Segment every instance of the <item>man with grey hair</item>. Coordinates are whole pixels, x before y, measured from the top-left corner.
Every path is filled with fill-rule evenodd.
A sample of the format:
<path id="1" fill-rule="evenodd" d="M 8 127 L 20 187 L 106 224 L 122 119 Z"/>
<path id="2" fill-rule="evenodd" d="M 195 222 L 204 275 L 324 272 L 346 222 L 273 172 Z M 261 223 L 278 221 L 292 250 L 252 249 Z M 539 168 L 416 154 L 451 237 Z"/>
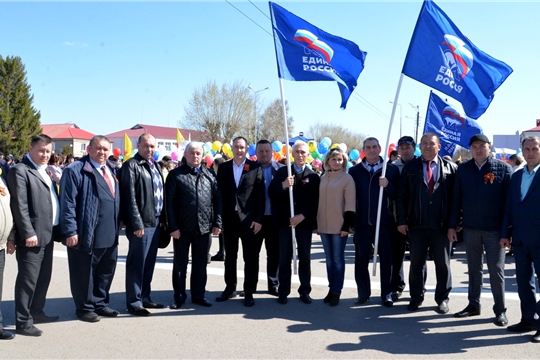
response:
<path id="1" fill-rule="evenodd" d="M 381 299 L 384 306 L 389 307 L 393 306 L 393 300 L 392 296 L 393 288 L 392 278 L 393 258 L 392 236 L 396 225 L 394 215 L 394 202 L 399 184 L 399 171 L 397 167 L 384 161 L 380 154 L 382 150 L 378 140 L 373 137 L 369 137 L 364 140 L 363 149 L 365 157 L 362 161 L 350 169 L 349 173 L 355 182 L 357 203 L 355 226 L 355 279 L 357 284 L 358 298 L 355 304 L 361 305 L 367 302 L 371 295 L 370 277 L 368 268 L 376 230 L 380 188 L 383 187 L 383 199 L 381 203 L 378 249 L 380 260 L 380 267 Z M 382 177 L 383 166 L 386 166 L 386 176 Z"/>
<path id="2" fill-rule="evenodd" d="M 288 176 L 288 167 L 281 167 L 276 173 L 269 187 L 269 193 L 272 204 L 272 212 L 279 230 L 279 242 L 280 255 L 278 275 L 279 281 L 278 291 L 279 295 L 278 302 L 285 305 L 291 290 L 291 266 L 293 246 L 291 228 L 295 229 L 299 263 L 298 272 L 300 280 L 300 286 L 298 290 L 301 301 L 309 305 L 312 301 L 310 295 L 311 289 L 310 280 L 311 276 L 310 257 L 312 234 L 316 226 L 316 218 L 318 206 L 320 177 L 308 167 L 306 163 L 309 152 L 308 145 L 302 141 L 297 141 L 293 146 L 293 154 L 294 162 L 290 168 L 292 175 Z M 291 214 L 290 203 L 290 187 L 293 187 L 294 207 L 294 214 Z"/>
<path id="3" fill-rule="evenodd" d="M 147 316 L 151 315 L 147 308 L 164 308 L 164 305 L 153 302 L 150 296 L 152 279 L 156 260 L 159 241 L 161 232 L 166 224 L 164 182 L 160 166 L 155 162 L 153 157 L 156 149 L 156 138 L 150 134 L 146 133 L 140 136 L 137 143 L 139 151 L 122 166 L 121 177 L 122 210 L 123 220 L 126 226 L 126 235 L 129 241 L 129 248 L 126 263 L 126 300 L 128 312 L 138 316 Z"/>
<path id="4" fill-rule="evenodd" d="M 168 230 L 173 238 L 174 253 L 173 276 L 174 301 L 170 308 L 175 309 L 180 308 L 187 298 L 186 289 L 186 275 L 190 246 L 192 258 L 191 277 L 191 298 L 193 303 L 207 307 L 212 305 L 205 297 L 205 288 L 207 280 L 207 262 L 208 244 L 212 235 L 219 235 L 222 227 L 221 219 L 222 211 L 221 195 L 215 177 L 205 166 L 201 166 L 203 155 L 203 144 L 199 142 L 190 142 L 185 149 L 184 155 L 186 163 L 170 172 L 166 183 Z"/>
<path id="5" fill-rule="evenodd" d="M 120 221 L 120 191 L 117 180 L 107 162 L 111 147 L 110 141 L 104 136 L 97 135 L 92 138 L 89 144 L 87 156 L 65 168 L 61 179 L 60 220 L 61 230 L 67 249 L 71 291 L 76 309 L 76 315 L 82 322 L 98 322 L 101 316 L 116 317 L 119 312 L 109 307 L 109 292 L 116 269 Z"/>

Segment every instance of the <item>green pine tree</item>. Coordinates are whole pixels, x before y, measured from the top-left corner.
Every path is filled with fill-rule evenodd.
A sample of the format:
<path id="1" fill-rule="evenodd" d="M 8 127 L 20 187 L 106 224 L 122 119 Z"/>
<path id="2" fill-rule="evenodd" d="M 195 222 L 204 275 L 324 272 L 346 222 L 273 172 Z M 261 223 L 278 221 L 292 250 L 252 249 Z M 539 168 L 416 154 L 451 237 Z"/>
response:
<path id="1" fill-rule="evenodd" d="M 0 54 L 0 150 L 6 153 L 10 153 L 18 157 L 27 152 L 33 135 L 38 135 L 41 131 L 40 118 L 40 112 L 35 109 L 32 105 L 34 96 L 29 92 L 31 88 L 27 81 L 26 72 L 25 67 L 20 57 L 12 57 L 8 56 L 4 59 Z"/>

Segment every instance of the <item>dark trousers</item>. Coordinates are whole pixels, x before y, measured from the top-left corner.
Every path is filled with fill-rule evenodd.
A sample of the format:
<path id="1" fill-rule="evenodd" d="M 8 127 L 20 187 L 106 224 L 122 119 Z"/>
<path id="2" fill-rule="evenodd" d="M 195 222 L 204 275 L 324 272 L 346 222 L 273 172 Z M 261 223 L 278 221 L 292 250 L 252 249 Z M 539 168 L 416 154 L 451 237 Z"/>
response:
<path id="1" fill-rule="evenodd" d="M 260 241 L 264 240 L 267 256 L 267 268 L 266 268 L 268 279 L 268 289 L 270 289 L 274 286 L 277 286 L 278 282 L 277 276 L 278 270 L 280 253 L 279 250 L 279 232 L 272 219 L 272 215 L 265 215 L 263 218 L 263 222 L 261 230 L 256 236 L 262 237 Z"/>
<path id="2" fill-rule="evenodd" d="M 312 231 L 296 229 L 295 233 L 296 237 L 298 261 L 298 273 L 300 284 L 298 291 L 300 295 L 311 293 L 311 287 L 310 283 L 311 275 L 310 257 L 312 240 Z M 280 296 L 288 296 L 291 291 L 291 263 L 293 255 L 293 248 L 291 227 L 283 228 L 279 227 L 280 253 L 279 268 L 278 272 L 279 284 L 278 291 Z"/>
<path id="3" fill-rule="evenodd" d="M 192 299 L 203 299 L 205 296 L 205 288 L 207 280 L 207 246 L 212 234 L 209 233 L 201 235 L 183 235 L 178 239 L 173 239 L 174 254 L 173 273 L 174 302 L 179 303 L 186 299 L 186 283 L 187 267 L 189 259 L 189 251 L 191 245 L 191 252 L 192 256 L 190 286 Z"/>
<path id="4" fill-rule="evenodd" d="M 420 302 L 424 301 L 424 273 L 423 269 L 425 265 L 427 255 L 429 250 L 435 264 L 436 278 L 437 282 L 435 292 L 435 300 L 437 304 L 447 300 L 452 287 L 452 283 L 450 265 L 450 256 L 451 244 L 448 239 L 446 230 L 420 229 L 409 229 L 410 247 L 410 265 L 409 282 L 411 301 Z"/>
<path id="5" fill-rule="evenodd" d="M 18 266 L 18 272 L 15 284 L 15 301 L 16 323 L 17 328 L 27 328 L 33 326 L 33 316 L 37 316 L 43 314 L 47 293 L 51 278 L 53 257 L 53 241 L 51 241 L 46 246 L 28 247 L 21 246 L 17 248 L 16 255 Z"/>
<path id="6" fill-rule="evenodd" d="M 109 292 L 113 279 L 117 262 L 118 247 L 115 245 L 108 248 L 101 248 L 93 249 L 91 254 L 69 247 L 67 249 L 71 291 L 74 301 L 77 315 L 81 316 L 86 313 L 101 309 L 108 306 L 109 302 Z"/>
<path id="7" fill-rule="evenodd" d="M 5 264 L 5 253 L 6 253 L 5 249 L 1 249 L 3 250 L 0 250 L 0 306 L 1 304 L 2 297 L 3 281 L 3 276 Z M 3 319 L 1 311 L 1 307 L 0 310 L 0 331 L 4 330 L 3 329 Z"/>
<path id="8" fill-rule="evenodd" d="M 370 298 L 371 294 L 370 277 L 369 266 L 371 255 L 372 244 L 374 244 L 374 240 L 376 227 L 368 225 L 355 228 L 355 277 L 357 288 L 359 298 Z M 392 245 L 392 236 L 394 226 L 386 225 L 381 225 L 379 232 L 378 252 L 380 261 L 380 273 L 381 295 L 382 301 L 386 300 L 386 297 L 392 293 L 392 275 L 393 261 L 392 254 L 393 250 Z"/>
<path id="9" fill-rule="evenodd" d="M 405 278 L 403 269 L 404 257 L 406 249 L 406 244 L 408 240 L 408 235 L 402 235 L 397 229 L 394 233 L 392 244 L 393 254 L 392 283 L 393 281 L 393 292 L 403 292 L 406 284 L 405 282 Z"/>
<path id="10" fill-rule="evenodd" d="M 142 306 L 142 303 L 151 301 L 150 293 L 151 291 L 151 283 L 155 266 L 160 235 L 161 228 L 158 223 L 155 227 L 144 228 L 144 235 L 140 238 L 136 237 L 131 229 L 126 229 L 126 234 L 129 241 L 129 248 L 126 263 L 126 301 L 128 309 Z"/>
<path id="11" fill-rule="evenodd" d="M 536 301 L 536 281 L 534 275 L 536 272 L 536 277 L 540 280 L 540 246 L 530 246 L 522 243 L 518 245 L 514 245 L 514 256 L 516 267 L 516 277 L 518 288 L 518 293 L 520 300 L 520 304 L 522 320 L 532 324 L 536 323 L 538 331 L 540 329 L 540 320 L 534 320 L 535 313 L 540 316 L 540 301 Z"/>
<path id="12" fill-rule="evenodd" d="M 255 236 L 252 228 L 242 225 L 237 214 L 234 215 L 231 222 L 224 225 L 225 257 L 225 281 L 227 291 L 235 291 L 237 284 L 237 261 L 240 238 L 242 245 L 245 278 L 244 279 L 244 292 L 250 294 L 255 293 L 257 287 L 259 267 L 259 254 L 262 238 Z"/>

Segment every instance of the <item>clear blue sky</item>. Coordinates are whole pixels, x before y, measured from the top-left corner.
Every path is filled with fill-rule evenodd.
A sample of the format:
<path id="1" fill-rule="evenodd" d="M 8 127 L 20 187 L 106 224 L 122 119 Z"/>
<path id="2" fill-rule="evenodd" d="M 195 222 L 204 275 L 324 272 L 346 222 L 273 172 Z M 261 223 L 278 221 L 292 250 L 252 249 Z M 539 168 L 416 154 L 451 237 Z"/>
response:
<path id="1" fill-rule="evenodd" d="M 240 80 L 256 89 L 271 88 L 258 94 L 266 104 L 280 97 L 273 42 L 267 2 L 253 1 L 257 7 L 246 1 L 232 1 L 234 5 L 264 29 L 262 29 L 224 1 L 202 2 L 171 1 L 167 2 L 88 2 L 0 2 L 0 34 L 0 55 L 19 55 L 25 64 L 34 99 L 34 105 L 41 113 L 42 123 L 61 123 L 72 122 L 93 133 L 106 134 L 141 123 L 175 127 L 183 116 L 185 107 L 193 90 L 212 80 L 221 83 Z M 339 110 L 340 98 L 336 83 L 327 82 L 285 82 L 285 95 L 290 104 L 290 114 L 294 119 L 294 135 L 299 131 L 307 132 L 310 124 L 317 121 L 336 123 L 385 141 L 389 120 L 372 110 L 372 106 L 389 117 L 401 69 L 422 1 L 411 1 L 351 1 L 347 2 L 277 1 L 281 6 L 326 31 L 356 42 L 368 55 L 356 89 L 345 111 Z M 479 120 L 488 136 L 496 134 L 513 134 L 536 126 L 535 119 L 540 117 L 540 73 L 538 66 L 540 55 L 538 20 L 540 2 L 460 1 L 435 1 L 478 48 L 514 67 L 514 72 L 498 90 L 490 108 Z M 404 134 L 412 134 L 415 111 L 409 104 L 420 105 L 420 114 L 424 118 L 430 88 L 405 77 L 399 101 L 402 105 Z M 396 141 L 399 136 L 399 107 L 391 140 Z"/>

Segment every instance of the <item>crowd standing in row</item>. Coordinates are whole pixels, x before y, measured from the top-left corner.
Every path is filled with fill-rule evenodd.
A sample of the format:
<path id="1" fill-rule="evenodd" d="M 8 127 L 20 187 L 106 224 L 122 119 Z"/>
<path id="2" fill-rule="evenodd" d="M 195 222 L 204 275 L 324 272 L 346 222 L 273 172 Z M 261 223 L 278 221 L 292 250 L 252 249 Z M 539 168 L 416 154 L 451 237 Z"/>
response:
<path id="1" fill-rule="evenodd" d="M 5 253 L 17 255 L 18 271 L 15 286 L 16 332 L 23 335 L 38 336 L 43 332 L 34 325 L 58 320 L 58 316 L 48 316 L 43 311 L 52 270 L 54 241 L 62 242 L 67 248 L 71 290 L 77 317 L 85 322 L 97 322 L 103 317 L 115 317 L 120 313 L 109 306 L 109 293 L 116 267 L 120 229 L 125 225 L 129 246 L 126 264 L 126 309 L 133 315 L 150 316 L 149 309 L 166 307 L 151 300 L 151 285 L 158 247 L 166 247 L 172 237 L 174 252 L 172 309 L 179 309 L 187 301 L 186 280 L 190 248 L 192 261 L 190 289 L 192 303 L 208 307 L 213 304 L 206 299 L 207 265 L 212 235 L 220 235 L 220 250 L 212 259 L 225 261 L 225 288 L 215 301 L 223 302 L 237 295 L 237 266 L 239 241 L 242 245 L 245 278 L 242 287 L 245 307 L 254 306 L 259 274 L 259 254 L 264 241 L 267 254 L 268 293 L 277 296 L 279 304 L 286 304 L 291 291 L 291 267 L 293 255 L 293 231 L 297 247 L 300 300 L 306 304 L 312 303 L 310 255 L 313 231 L 320 234 L 325 253 L 329 290 L 323 302 L 338 306 L 344 281 L 345 264 L 344 253 L 349 231 L 354 231 L 355 257 L 355 277 L 358 294 L 356 306 L 370 301 L 371 289 L 368 268 L 376 231 L 379 192 L 382 187 L 379 241 L 381 302 L 389 308 L 401 296 L 405 286 L 403 263 L 406 244 L 410 247 L 410 311 L 416 311 L 424 302 L 428 255 L 434 260 L 437 284 L 435 291 L 436 311 L 443 314 L 449 312 L 449 297 L 452 287 L 450 260 L 452 244 L 462 231 L 466 248 L 469 279 L 469 305 L 453 316 L 466 317 L 480 315 L 483 256 L 485 250 L 494 303 L 495 325 L 508 325 L 504 295 L 504 249 L 513 244 L 522 317 L 520 322 L 506 329 L 516 332 L 537 331 L 531 341 L 540 342 L 539 323 L 540 305 L 537 301 L 534 274 L 539 275 L 540 263 L 540 216 L 534 206 L 540 202 L 540 138 L 527 137 L 521 142 L 526 165 L 513 175 L 510 165 L 489 156 L 490 140 L 481 133 L 470 138 L 472 159 L 459 166 L 438 155 L 441 145 L 436 133 L 425 133 L 420 142 L 421 156 L 414 157 L 415 141 L 407 135 L 398 140 L 398 159 L 384 163 L 379 141 L 371 136 L 363 142 L 364 159 L 347 171 L 347 154 L 337 147 L 327 152 L 322 177 L 307 166 L 308 145 L 300 141 L 293 145 L 290 169 L 273 161 L 271 143 L 263 139 L 256 144 L 257 162 L 246 158 L 248 142 L 239 136 L 232 141 L 233 159 L 219 162 L 212 170 L 203 165 L 203 143 L 192 142 L 187 145 L 182 164 L 176 168 L 164 167 L 167 177 L 154 159 L 156 140 L 151 134 L 142 134 L 138 141 L 138 152 L 121 167 L 114 158 L 109 160 L 111 144 L 105 136 L 95 136 L 90 142 L 87 155 L 63 169 L 61 175 L 47 168 L 50 161 L 57 169 L 59 160 L 51 155 L 52 139 L 44 134 L 33 137 L 28 154 L 7 173 L 7 186 L 0 184 L 0 207 L 4 210 L 0 225 L 0 281 L 3 277 Z M 0 339 L 11 339 L 15 335 L 2 329 L 0 313 Z"/>

